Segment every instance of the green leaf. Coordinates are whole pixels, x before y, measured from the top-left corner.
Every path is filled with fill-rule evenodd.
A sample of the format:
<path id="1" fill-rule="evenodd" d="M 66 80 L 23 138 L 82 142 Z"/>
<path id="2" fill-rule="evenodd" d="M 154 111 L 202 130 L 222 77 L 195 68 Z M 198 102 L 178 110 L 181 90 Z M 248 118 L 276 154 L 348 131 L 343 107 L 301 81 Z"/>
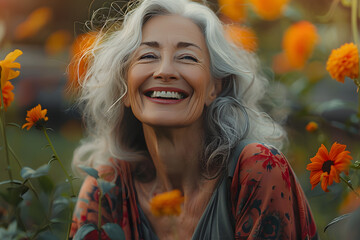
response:
<path id="1" fill-rule="evenodd" d="M 334 99 L 318 104 L 314 110 L 315 114 L 321 115 L 322 114 L 325 112 L 337 110 L 342 109 L 356 109 L 356 107 L 354 104 L 341 100 L 337 99 Z"/>
<path id="2" fill-rule="evenodd" d="M 33 170 L 33 169 L 29 167 L 25 167 L 21 169 L 21 176 L 25 179 L 34 178 L 42 176 L 47 175 L 49 170 L 49 164 L 48 166 L 47 164 L 40 167 L 36 170 Z"/>
<path id="3" fill-rule="evenodd" d="M 111 240 L 125 240 L 125 235 L 123 230 L 118 224 L 114 223 L 106 223 L 101 227 L 106 233 Z"/>
<path id="4" fill-rule="evenodd" d="M 335 218 L 328 224 L 327 225 L 326 227 L 325 225 L 324 232 L 331 226 L 345 219 L 347 219 L 353 215 L 353 213 L 347 213 L 349 214 L 345 214 Z"/>
<path id="5" fill-rule="evenodd" d="M 8 126 L 11 126 L 21 129 L 21 126 L 15 123 L 7 123 Z"/>
<path id="6" fill-rule="evenodd" d="M 4 180 L 6 181 L 2 181 L 1 180 L 0 185 L 12 184 L 21 185 L 23 184 L 21 181 L 17 180 L 11 180 L 13 181 L 9 180 Z"/>
<path id="7" fill-rule="evenodd" d="M 44 146 L 43 145 L 42 150 L 43 150 L 49 147 L 52 147 L 50 146 L 52 145 L 48 144 Z"/>
<path id="8" fill-rule="evenodd" d="M 6 189 L 7 191 L 7 193 L 2 193 L 1 191 L 0 195 L 3 199 L 11 205 L 16 206 L 23 200 L 22 195 L 26 193 L 27 192 L 29 188 L 27 186 L 23 185 L 17 185 L 15 186 L 11 186 Z"/>
<path id="9" fill-rule="evenodd" d="M 45 175 L 46 176 L 40 176 L 38 179 L 39 185 L 40 185 L 42 190 L 47 193 L 51 193 L 55 187 L 53 182 L 51 178 L 50 177 Z"/>
<path id="10" fill-rule="evenodd" d="M 48 231 L 41 232 L 37 238 L 39 240 L 59 240 L 59 238 L 50 231 L 52 230 L 46 230 Z"/>
<path id="11" fill-rule="evenodd" d="M 97 230 L 97 226 L 95 224 L 89 223 L 91 224 L 86 224 L 80 227 L 80 229 L 78 229 L 73 239 L 74 240 L 81 240 L 85 238 L 85 236 L 94 230 Z"/>
<path id="12" fill-rule="evenodd" d="M 101 179 L 97 179 L 98 185 L 100 187 L 102 194 L 103 195 L 104 195 L 110 191 L 114 186 L 115 188 L 115 183 L 109 182 L 105 180 Z"/>
<path id="13" fill-rule="evenodd" d="M 89 175 L 97 179 L 99 178 L 98 171 L 96 169 L 82 165 L 79 165 L 79 168 L 86 172 Z"/>
<path id="14" fill-rule="evenodd" d="M 60 213 L 69 208 L 70 203 L 68 199 L 64 197 L 60 197 L 56 199 L 55 199 L 53 203 L 52 210 L 52 216 L 54 217 L 59 215 Z"/>

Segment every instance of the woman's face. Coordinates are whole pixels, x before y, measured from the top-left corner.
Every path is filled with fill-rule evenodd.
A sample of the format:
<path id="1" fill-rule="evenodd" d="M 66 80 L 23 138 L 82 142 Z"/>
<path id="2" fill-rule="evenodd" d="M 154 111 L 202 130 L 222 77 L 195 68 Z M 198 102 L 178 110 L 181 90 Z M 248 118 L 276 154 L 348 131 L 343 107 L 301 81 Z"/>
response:
<path id="1" fill-rule="evenodd" d="M 156 16 L 147 21 L 143 27 L 142 38 L 142 43 L 134 54 L 128 72 L 128 91 L 125 102 L 126 107 L 131 107 L 134 114 L 141 122 L 152 126 L 177 127 L 189 126 L 195 122 L 200 120 L 205 105 L 209 105 L 216 97 L 216 84 L 210 73 L 210 61 L 209 54 L 204 37 L 198 26 L 188 19 L 177 15 L 169 15 L 165 16 Z"/>

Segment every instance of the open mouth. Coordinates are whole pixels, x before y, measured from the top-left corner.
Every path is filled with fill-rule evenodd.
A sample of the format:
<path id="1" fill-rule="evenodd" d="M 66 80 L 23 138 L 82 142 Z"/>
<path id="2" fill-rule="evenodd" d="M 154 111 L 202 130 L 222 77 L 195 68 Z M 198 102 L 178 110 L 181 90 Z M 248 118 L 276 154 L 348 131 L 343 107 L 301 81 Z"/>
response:
<path id="1" fill-rule="evenodd" d="M 186 98 L 187 96 L 186 94 L 182 92 L 172 91 L 148 91 L 144 93 L 147 97 L 159 99 L 169 99 L 180 100 Z"/>

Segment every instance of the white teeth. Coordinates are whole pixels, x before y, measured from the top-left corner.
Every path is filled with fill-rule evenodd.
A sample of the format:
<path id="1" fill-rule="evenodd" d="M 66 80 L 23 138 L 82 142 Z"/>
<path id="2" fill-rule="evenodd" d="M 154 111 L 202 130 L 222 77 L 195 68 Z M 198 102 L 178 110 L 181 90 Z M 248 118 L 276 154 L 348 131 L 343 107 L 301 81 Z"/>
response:
<path id="1" fill-rule="evenodd" d="M 181 94 L 177 92 L 163 91 L 155 91 L 151 93 L 150 97 L 152 98 L 159 97 L 163 98 L 167 98 L 182 99 L 182 98 Z"/>

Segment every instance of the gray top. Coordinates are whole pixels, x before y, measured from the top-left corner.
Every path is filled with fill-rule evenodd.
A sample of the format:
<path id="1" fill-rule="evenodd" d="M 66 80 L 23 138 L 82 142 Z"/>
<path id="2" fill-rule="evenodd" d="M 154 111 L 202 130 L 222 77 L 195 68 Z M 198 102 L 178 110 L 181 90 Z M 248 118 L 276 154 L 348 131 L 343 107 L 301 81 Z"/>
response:
<path id="1" fill-rule="evenodd" d="M 242 141 L 234 150 L 229 160 L 228 174 L 220 180 L 196 228 L 192 237 L 192 240 L 222 240 L 235 239 L 234 233 L 235 231 L 235 221 L 231 210 L 230 191 L 229 191 L 235 169 L 236 168 L 239 156 L 243 149 L 249 142 L 247 141 Z M 144 240 L 160 240 L 153 231 L 149 222 L 139 204 L 138 205 L 140 218 L 142 229 L 141 229 Z"/>

